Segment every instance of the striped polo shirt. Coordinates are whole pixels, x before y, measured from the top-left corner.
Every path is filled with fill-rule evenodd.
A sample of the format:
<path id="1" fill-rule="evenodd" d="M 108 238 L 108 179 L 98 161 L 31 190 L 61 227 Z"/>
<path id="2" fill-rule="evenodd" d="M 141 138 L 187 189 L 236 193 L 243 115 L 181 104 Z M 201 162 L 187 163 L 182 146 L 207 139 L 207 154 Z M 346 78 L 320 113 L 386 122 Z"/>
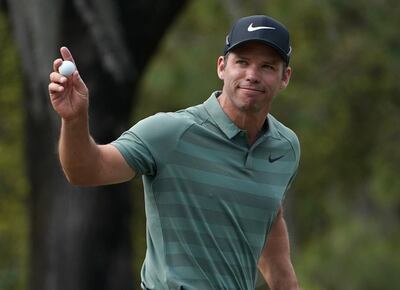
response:
<path id="1" fill-rule="evenodd" d="M 294 133 L 269 114 L 262 133 L 253 145 L 248 145 L 246 131 L 240 129 L 232 122 L 222 109 L 217 99 L 220 92 L 215 92 L 202 104 L 172 113 L 158 113 L 139 122 L 112 143 L 121 153 L 131 167 L 143 177 L 145 200 L 147 250 L 141 273 L 142 289 L 179 289 L 183 290 L 224 289 L 247 290 L 254 289 L 257 278 L 257 263 L 266 241 L 266 235 L 269 231 L 286 192 L 298 168 L 300 151 L 298 139 Z"/>

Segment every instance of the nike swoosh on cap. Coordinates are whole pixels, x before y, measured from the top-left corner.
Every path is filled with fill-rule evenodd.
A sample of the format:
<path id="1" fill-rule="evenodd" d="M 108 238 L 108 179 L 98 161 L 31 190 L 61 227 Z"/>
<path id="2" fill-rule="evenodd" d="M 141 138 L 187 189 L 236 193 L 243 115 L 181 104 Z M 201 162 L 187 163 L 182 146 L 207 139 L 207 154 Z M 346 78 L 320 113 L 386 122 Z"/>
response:
<path id="1" fill-rule="evenodd" d="M 273 27 L 265 26 L 260 26 L 254 27 L 252 22 L 248 27 L 247 29 L 250 33 L 251 32 L 264 29 L 270 30 L 274 30 L 277 28 Z"/>

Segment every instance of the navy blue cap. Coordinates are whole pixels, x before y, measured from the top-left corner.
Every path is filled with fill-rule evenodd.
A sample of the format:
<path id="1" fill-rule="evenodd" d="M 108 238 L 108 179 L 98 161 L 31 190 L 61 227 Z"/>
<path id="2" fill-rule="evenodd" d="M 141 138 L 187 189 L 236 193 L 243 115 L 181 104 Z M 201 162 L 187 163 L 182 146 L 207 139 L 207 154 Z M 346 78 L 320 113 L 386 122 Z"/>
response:
<path id="1" fill-rule="evenodd" d="M 290 56 L 292 50 L 290 44 L 289 32 L 283 24 L 272 18 L 264 15 L 254 15 L 241 18 L 236 21 L 226 39 L 226 43 L 224 51 L 224 55 L 225 55 L 234 48 L 243 43 L 251 41 L 257 41 L 265 44 L 275 49 L 282 58 L 286 64 L 289 64 Z"/>

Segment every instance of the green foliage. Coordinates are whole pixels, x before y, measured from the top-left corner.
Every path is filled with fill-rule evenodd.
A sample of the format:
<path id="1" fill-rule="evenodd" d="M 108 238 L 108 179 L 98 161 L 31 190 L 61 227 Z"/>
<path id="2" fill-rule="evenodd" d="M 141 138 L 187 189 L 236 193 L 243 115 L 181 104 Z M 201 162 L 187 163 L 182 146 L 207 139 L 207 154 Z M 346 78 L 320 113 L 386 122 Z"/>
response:
<path id="1" fill-rule="evenodd" d="M 398 146 L 400 139 L 400 103 L 398 99 L 400 90 L 396 80 L 399 75 L 397 70 L 400 59 L 400 44 L 398 34 L 400 5 L 394 1 L 319 1 L 302 1 L 295 9 L 297 14 L 289 14 L 294 45 L 293 67 L 294 73 L 290 88 L 284 93 L 284 97 L 289 96 L 288 100 L 277 99 L 276 106 L 277 113 L 288 117 L 287 121 L 298 132 L 302 145 L 302 164 L 294 188 L 292 199 L 297 237 L 296 258 L 299 266 L 298 271 L 305 289 L 397 289 L 400 283 L 395 273 L 399 270 L 398 253 L 399 235 L 395 233 L 399 225 L 400 198 L 398 194 L 400 187 L 398 175 L 400 160 Z"/>
<path id="2" fill-rule="evenodd" d="M 24 172 L 22 127 L 21 84 L 20 74 L 17 67 L 18 63 L 17 54 L 11 40 L 9 30 L 3 14 L 0 14 L 0 201 L 0 289 L 5 290 L 23 289 L 26 285 L 27 247 L 27 211 L 25 205 L 27 186 Z"/>
<path id="3" fill-rule="evenodd" d="M 378 290 L 385 289 L 397 289 L 394 285 L 400 285 L 400 278 L 398 274 L 400 267 L 400 253 L 398 249 L 399 234 L 393 229 L 387 232 L 387 227 L 382 227 L 381 222 L 385 223 L 384 219 L 380 221 L 366 217 L 359 220 L 352 219 L 348 220 L 331 228 L 327 234 L 314 239 L 303 249 L 303 253 L 297 257 L 301 270 L 298 272 L 305 285 L 307 285 L 306 289 L 311 289 L 315 290 L 319 289 L 334 290 L 339 289 L 343 290 L 364 289 Z"/>

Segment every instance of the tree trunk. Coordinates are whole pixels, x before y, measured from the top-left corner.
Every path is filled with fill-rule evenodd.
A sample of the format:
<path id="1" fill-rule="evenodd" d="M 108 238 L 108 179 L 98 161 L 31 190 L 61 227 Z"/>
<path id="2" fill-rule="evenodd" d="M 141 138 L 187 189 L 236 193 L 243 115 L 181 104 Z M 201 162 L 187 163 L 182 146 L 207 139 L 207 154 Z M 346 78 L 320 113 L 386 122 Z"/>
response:
<path id="1" fill-rule="evenodd" d="M 66 182 L 59 165 L 57 154 L 57 142 L 60 124 L 58 117 L 51 107 L 48 97 L 48 76 L 52 68 L 52 62 L 58 55 L 60 45 L 66 45 L 71 49 L 80 72 L 90 90 L 90 121 L 91 133 L 97 142 L 106 143 L 112 140 L 128 127 L 132 108 L 135 102 L 134 92 L 143 71 L 169 25 L 184 6 L 185 0 L 168 1 L 162 0 L 155 1 L 107 0 L 103 1 L 85 0 L 9 0 L 0 2 L 9 16 L 20 55 L 25 87 L 24 92 L 26 157 L 30 184 L 31 247 L 30 270 L 30 289 L 35 290 L 47 290 L 134 289 L 133 284 L 130 222 L 132 206 L 128 184 L 89 188 L 72 187 Z"/>

